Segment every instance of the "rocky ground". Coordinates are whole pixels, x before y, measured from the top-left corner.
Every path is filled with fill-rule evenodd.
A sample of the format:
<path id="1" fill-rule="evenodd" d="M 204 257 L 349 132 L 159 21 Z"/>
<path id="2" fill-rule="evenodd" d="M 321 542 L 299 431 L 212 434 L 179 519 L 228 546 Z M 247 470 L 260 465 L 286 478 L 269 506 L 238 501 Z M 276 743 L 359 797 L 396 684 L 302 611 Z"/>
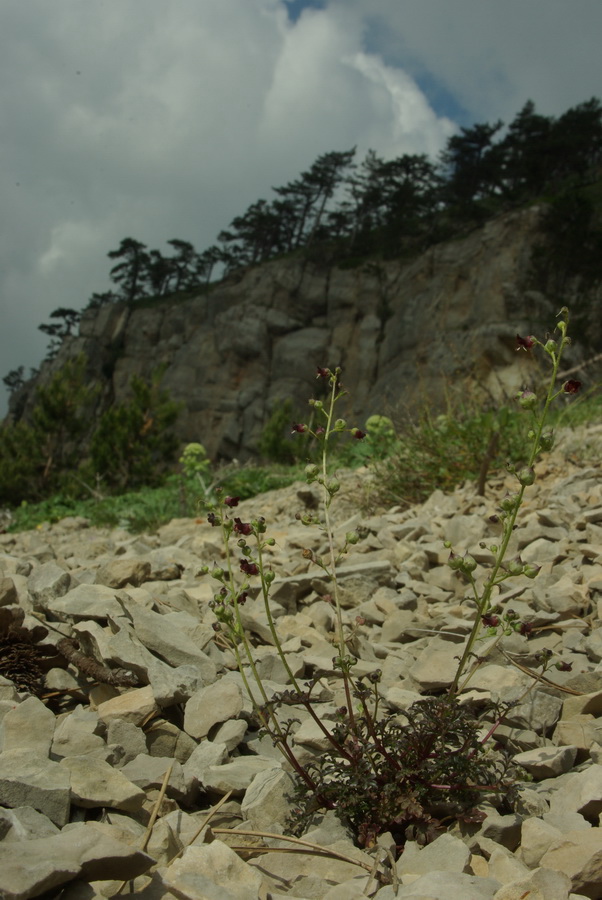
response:
<path id="1" fill-rule="evenodd" d="M 425 847 L 410 841 L 395 863 L 385 838 L 369 852 L 358 849 L 332 814 L 318 815 L 304 839 L 325 848 L 313 856 L 279 837 L 290 808 L 291 778 L 277 749 L 253 730 L 250 706 L 229 651 L 216 644 L 210 602 L 216 583 L 199 571 L 222 560 L 217 531 L 201 520 L 175 520 L 151 535 L 91 528 L 85 520 L 71 519 L 27 533 L 0 535 L 0 690 L 0 896 L 6 900 L 44 896 L 76 900 L 135 892 L 146 898 L 248 900 L 291 897 L 336 900 L 368 896 L 444 900 L 560 900 L 602 897 L 602 570 L 602 425 L 567 434 L 540 465 L 513 539 L 524 561 L 542 565 L 537 579 L 506 582 L 503 597 L 533 629 L 529 640 L 515 633 L 488 657 L 468 686 L 475 697 L 512 699 L 525 691 L 537 652 L 549 647 L 572 671 L 551 670 L 498 730 L 498 738 L 532 778 L 522 784 L 515 814 L 501 815 L 491 806 L 482 824 L 453 828 Z M 400 714 L 419 695 L 449 686 L 474 612 L 465 583 L 448 568 L 444 539 L 487 566 L 496 526 L 489 521 L 498 501 L 514 485 L 510 476 L 491 479 L 484 499 L 468 483 L 449 496 L 437 491 L 421 506 L 362 514 L 360 510 L 368 473 L 349 474 L 333 508 L 339 535 L 358 527 L 363 537 L 339 568 L 345 617 L 357 627 L 354 643 L 360 673 L 381 669 L 386 708 Z M 331 673 L 333 616 L 328 585 L 301 551 L 324 546 L 320 530 L 302 526 L 294 514 L 311 500 L 307 486 L 298 485 L 241 503 L 235 512 L 244 521 L 263 514 L 276 541 L 269 558 L 277 575 L 273 590 L 277 629 L 295 675 L 302 678 L 324 671 L 320 714 L 328 720 L 340 702 L 340 683 Z M 244 607 L 246 627 L 253 635 L 260 672 L 269 690 L 284 690 L 285 670 L 275 654 L 260 602 L 250 601 Z M 320 735 L 304 720 L 293 738 L 300 756 L 321 752 Z"/>

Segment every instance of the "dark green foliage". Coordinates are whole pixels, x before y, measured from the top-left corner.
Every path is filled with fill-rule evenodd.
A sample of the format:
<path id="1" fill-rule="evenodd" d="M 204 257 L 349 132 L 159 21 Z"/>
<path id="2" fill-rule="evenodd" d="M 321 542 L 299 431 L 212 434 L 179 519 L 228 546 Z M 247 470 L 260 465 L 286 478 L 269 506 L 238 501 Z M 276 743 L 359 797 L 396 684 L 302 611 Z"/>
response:
<path id="1" fill-rule="evenodd" d="M 105 484 L 121 490 L 145 484 L 157 484 L 164 476 L 167 464 L 173 460 L 178 446 L 178 440 L 170 429 L 178 415 L 179 405 L 172 401 L 166 392 L 159 388 L 160 372 L 150 383 L 134 376 L 131 383 L 132 398 L 124 404 L 111 406 L 101 417 L 92 437 L 90 448 L 91 466 L 92 472 L 100 477 Z"/>
<path id="2" fill-rule="evenodd" d="M 24 370 L 24 366 L 19 366 L 18 368 L 10 371 L 2 380 L 5 385 L 11 393 L 12 393 L 20 389 L 25 383 Z"/>
<path id="3" fill-rule="evenodd" d="M 532 278 L 537 287 L 558 300 L 562 300 L 569 292 L 572 299 L 573 331 L 574 337 L 596 352 L 602 350 L 602 322 L 599 309 L 589 301 L 587 292 L 602 280 L 602 208 L 591 197 L 591 192 L 585 189 L 564 192 L 552 200 L 544 220 L 541 240 L 532 255 Z"/>
<path id="4" fill-rule="evenodd" d="M 509 461 L 519 463 L 525 444 L 526 421 L 520 414 L 506 407 L 496 411 L 480 412 L 459 408 L 446 415 L 435 416 L 428 409 L 417 421 L 405 421 L 389 456 L 375 463 L 375 486 L 372 499 L 386 506 L 423 502 L 435 489 L 450 490 L 466 479 L 477 480 L 484 460 L 494 447 L 488 466 L 489 471 L 499 470 Z"/>
<path id="5" fill-rule="evenodd" d="M 32 427 L 21 421 L 13 425 L 0 425 L 0 504 L 15 505 L 26 499 L 39 498 L 42 494 L 41 476 L 44 470 L 44 460 L 39 436 Z"/>
<path id="6" fill-rule="evenodd" d="M 240 468 L 227 468 L 221 476 L 217 473 L 216 480 L 226 493 L 238 497 L 242 500 L 247 499 L 261 493 L 285 487 L 303 477 L 301 467 L 275 466 L 264 467 L 264 466 L 247 465 Z"/>
<path id="7" fill-rule="evenodd" d="M 104 488 L 123 490 L 161 481 L 177 449 L 178 441 L 171 429 L 180 409 L 158 385 L 159 375 L 149 382 L 136 377 L 132 381 L 132 398 L 122 405 L 109 407 L 97 422 L 94 415 L 97 388 L 85 382 L 85 357 L 80 356 L 60 368 L 46 384 L 36 388 L 34 408 L 29 417 L 14 424 L 6 423 L 0 429 L 0 502 L 14 505 L 26 501 L 39 501 L 57 492 L 73 498 L 94 490 L 93 486 L 100 479 Z"/>
<path id="8" fill-rule="evenodd" d="M 22 501 L 39 499 L 62 487 L 67 472 L 76 470 L 81 458 L 81 445 L 91 426 L 91 407 L 96 391 L 84 384 L 85 357 L 80 356 L 70 361 L 52 376 L 47 385 L 37 387 L 34 408 L 29 422 L 21 421 L 13 425 L 5 424 L 0 430 L 0 502 L 14 504 Z"/>
<path id="9" fill-rule="evenodd" d="M 263 429 L 258 445 L 258 449 L 261 456 L 268 461 L 279 463 L 291 464 L 299 459 L 299 447 L 291 438 L 291 425 L 293 421 L 293 406 L 291 400 L 287 399 L 274 407 L 269 419 Z"/>
<path id="10" fill-rule="evenodd" d="M 329 746 L 305 767 L 312 781 L 297 780 L 297 807 L 290 820 L 295 833 L 303 833 L 318 803 L 323 809 L 333 809 L 340 820 L 352 829 L 360 845 L 371 847 L 382 832 L 390 831 L 399 846 L 409 837 L 430 841 L 454 819 L 474 819 L 474 807 L 488 794 L 499 795 L 498 803 L 510 794 L 510 785 L 504 782 L 506 766 L 504 759 L 483 744 L 480 735 L 482 724 L 469 709 L 450 696 L 428 698 L 415 703 L 400 717 L 375 713 L 369 708 L 374 688 L 361 680 L 355 684 L 355 698 L 360 700 L 361 717 L 351 722 L 346 710 L 341 710 Z"/>
<path id="11" fill-rule="evenodd" d="M 38 326 L 39 330 L 49 335 L 52 339 L 47 349 L 47 353 L 46 358 L 50 360 L 55 357 L 65 337 L 68 337 L 81 318 L 81 313 L 73 309 L 60 307 L 50 314 L 50 318 L 62 320 L 62 322 L 57 322 L 45 324 Z"/>
<path id="12" fill-rule="evenodd" d="M 144 244 L 130 237 L 122 239 L 119 249 L 108 252 L 108 258 L 121 260 L 110 270 L 111 279 L 120 287 L 120 298 L 130 303 L 148 294 L 146 285 L 150 264 L 150 257 Z"/>

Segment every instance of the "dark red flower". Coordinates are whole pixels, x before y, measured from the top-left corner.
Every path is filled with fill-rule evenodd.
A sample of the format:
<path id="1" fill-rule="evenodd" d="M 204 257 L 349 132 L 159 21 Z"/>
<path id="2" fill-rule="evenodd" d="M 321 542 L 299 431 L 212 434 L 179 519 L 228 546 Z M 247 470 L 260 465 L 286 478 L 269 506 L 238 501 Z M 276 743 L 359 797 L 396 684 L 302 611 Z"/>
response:
<path id="1" fill-rule="evenodd" d="M 318 435 L 325 433 L 325 430 L 323 426 L 318 426 L 315 431 L 315 434 Z"/>
<path id="2" fill-rule="evenodd" d="M 233 497 L 227 496 L 224 501 L 224 504 L 231 508 L 238 506 L 240 499 L 239 497 Z"/>
<path id="3" fill-rule="evenodd" d="M 563 388 L 563 392 L 569 394 L 576 394 L 580 390 L 581 386 L 581 382 L 577 380 L 569 380 L 564 383 Z"/>
<path id="4" fill-rule="evenodd" d="M 524 338 L 517 334 L 516 336 L 517 350 L 523 349 L 526 351 L 530 350 L 535 344 L 535 338 L 531 335 Z"/>
<path id="5" fill-rule="evenodd" d="M 210 512 L 207 516 L 207 520 L 212 527 L 215 527 L 221 524 L 221 523 L 220 519 L 216 516 L 214 512 Z"/>
<path id="6" fill-rule="evenodd" d="M 556 669 L 560 671 L 567 672 L 572 672 L 572 664 L 565 661 L 560 661 L 555 664 Z"/>
<path id="7" fill-rule="evenodd" d="M 245 574 L 250 575 L 255 575 L 259 574 L 259 570 L 257 564 L 251 562 L 244 558 L 240 560 L 240 570 Z"/>
<path id="8" fill-rule="evenodd" d="M 499 624 L 500 620 L 498 616 L 489 614 L 482 616 L 482 622 L 485 626 L 490 627 L 495 627 Z"/>
<path id="9" fill-rule="evenodd" d="M 244 605 L 246 602 L 248 598 L 248 594 L 245 590 L 236 598 L 236 602 L 240 605 Z"/>
<path id="10" fill-rule="evenodd" d="M 307 432 L 308 428 L 307 424 L 301 423 L 292 423 L 292 433 L 303 433 Z"/>
<path id="11" fill-rule="evenodd" d="M 327 368 L 318 366 L 317 369 L 317 378 L 326 378 L 330 377 L 331 371 Z"/>
<path id="12" fill-rule="evenodd" d="M 533 627 L 532 623 L 526 622 L 522 622 L 519 629 L 519 633 L 524 636 L 529 636 L 532 631 Z"/>
<path id="13" fill-rule="evenodd" d="M 252 527 L 250 523 L 245 523 L 241 522 L 240 518 L 236 517 L 234 520 L 234 532 L 243 535 L 250 535 L 252 532 Z"/>
<path id="14" fill-rule="evenodd" d="M 366 432 L 361 431 L 359 428 L 351 428 L 351 433 L 353 437 L 359 440 L 361 440 L 366 437 Z"/>

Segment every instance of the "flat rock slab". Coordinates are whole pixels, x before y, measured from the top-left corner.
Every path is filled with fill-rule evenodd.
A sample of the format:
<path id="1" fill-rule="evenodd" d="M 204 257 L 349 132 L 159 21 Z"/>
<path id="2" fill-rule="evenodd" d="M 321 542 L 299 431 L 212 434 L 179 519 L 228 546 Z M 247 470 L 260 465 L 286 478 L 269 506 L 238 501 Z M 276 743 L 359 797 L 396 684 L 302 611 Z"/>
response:
<path id="1" fill-rule="evenodd" d="M 118 879 L 123 880 L 134 878 L 146 872 L 153 863 L 153 857 L 104 835 L 92 826 L 82 824 L 67 827 L 58 835 L 19 842 L 17 853 L 15 843 L 0 844 L 0 883 L 2 900 L 29 900 L 77 878 L 89 881 Z"/>
<path id="2" fill-rule="evenodd" d="M 19 750 L 9 750 L 0 754 L 0 804 L 10 808 L 29 806 L 46 816 L 60 828 L 69 821 L 70 801 L 70 781 L 69 774 L 59 763 L 26 754 Z"/>
<path id="3" fill-rule="evenodd" d="M 119 770 L 114 768 L 102 759 L 89 756 L 65 757 L 59 764 L 69 773 L 71 796 L 74 804 L 83 808 L 108 807 L 133 812 L 140 808 L 146 797 L 144 791 L 137 787 Z"/>

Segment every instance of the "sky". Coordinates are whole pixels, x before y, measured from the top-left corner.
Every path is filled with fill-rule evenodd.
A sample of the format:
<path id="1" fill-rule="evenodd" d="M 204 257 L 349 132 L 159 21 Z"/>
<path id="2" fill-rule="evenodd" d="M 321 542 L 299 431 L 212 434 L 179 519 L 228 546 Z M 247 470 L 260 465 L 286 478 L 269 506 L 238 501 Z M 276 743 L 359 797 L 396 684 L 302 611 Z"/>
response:
<path id="1" fill-rule="evenodd" d="M 36 367 L 44 357 L 48 338 L 37 329 L 57 307 L 84 308 L 92 294 L 110 289 L 108 252 L 129 236 L 169 254 L 168 239 L 189 240 L 200 252 L 215 242 L 218 233 L 258 198 L 273 199 L 270 187 L 292 181 L 322 153 L 358 146 L 358 160 L 371 148 L 387 159 L 411 152 L 436 157 L 452 133 L 476 122 L 510 121 L 529 98 L 544 115 L 554 115 L 602 93 L 602 2 L 596 0 L 287 0 L 0 0 L 0 378 L 19 366 Z M 6 398 L 0 382 L 0 417 L 6 413 Z"/>

